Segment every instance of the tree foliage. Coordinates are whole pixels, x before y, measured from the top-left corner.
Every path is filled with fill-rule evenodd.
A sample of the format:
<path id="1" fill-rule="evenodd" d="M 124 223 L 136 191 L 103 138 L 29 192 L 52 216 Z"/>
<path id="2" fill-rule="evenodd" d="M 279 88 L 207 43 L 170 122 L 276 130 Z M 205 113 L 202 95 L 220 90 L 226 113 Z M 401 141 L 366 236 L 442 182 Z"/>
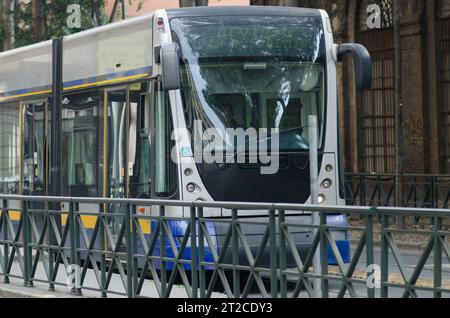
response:
<path id="1" fill-rule="evenodd" d="M 56 37 L 60 37 L 82 31 L 111 22 L 121 18 L 118 14 L 122 10 L 120 0 L 116 0 L 114 4 L 115 9 L 109 18 L 105 13 L 106 0 L 22 0 L 16 0 L 13 12 L 4 3 L 14 0 L 0 0 L 0 52 L 3 47 L 3 42 L 12 37 L 14 38 L 14 47 L 20 47 Z M 71 14 L 67 9 L 70 5 L 74 4 L 80 5 L 81 13 L 81 24 L 80 28 L 70 28 L 67 22 Z M 36 6 L 33 11 L 33 2 L 35 6 L 37 1 L 41 2 L 43 9 L 43 15 L 36 16 Z M 127 0 L 126 3 L 130 5 L 135 1 L 138 1 L 138 10 L 142 7 L 142 3 L 147 0 Z M 14 24 L 14 32 L 9 24 L 12 20 Z M 43 28 L 37 28 L 36 25 L 41 25 Z M 13 47 L 6 47 L 7 50 Z"/>
<path id="2" fill-rule="evenodd" d="M 98 12 L 103 13 L 104 1 L 82 0 L 50 0 L 52 1 L 45 1 L 44 15 L 45 23 L 44 39 L 50 39 L 54 37 L 58 37 L 86 30 L 104 23 L 105 18 L 102 13 L 101 17 L 97 17 Z M 31 44 L 36 42 L 36 37 L 31 26 L 34 18 L 32 12 L 32 6 L 31 2 L 18 4 L 15 11 L 15 31 L 16 47 Z M 69 16 L 67 9 L 70 4 L 79 4 L 81 11 L 81 28 L 69 28 L 67 24 L 67 20 Z"/>

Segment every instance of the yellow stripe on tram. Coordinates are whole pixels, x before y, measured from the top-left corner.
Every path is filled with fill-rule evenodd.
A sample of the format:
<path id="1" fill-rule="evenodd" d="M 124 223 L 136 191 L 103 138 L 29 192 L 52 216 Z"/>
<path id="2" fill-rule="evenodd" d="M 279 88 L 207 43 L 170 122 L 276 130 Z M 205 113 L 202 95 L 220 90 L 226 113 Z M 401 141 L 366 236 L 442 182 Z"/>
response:
<path id="1" fill-rule="evenodd" d="M 19 211 L 9 211 L 9 216 L 12 221 L 19 221 L 21 216 L 21 212 Z M 0 209 L 0 216 L 2 215 L 3 211 L 3 210 Z"/>
<path id="2" fill-rule="evenodd" d="M 142 231 L 145 234 L 151 234 L 151 224 L 149 220 L 145 220 L 139 219 L 138 221 Z"/>
<path id="3" fill-rule="evenodd" d="M 94 215 L 82 215 L 81 218 L 83 226 L 86 229 L 94 229 L 96 224 L 97 220 L 98 217 Z M 141 220 L 138 220 L 142 233 L 147 234 L 151 234 L 151 223 L 149 220 L 145 220 L 139 219 Z M 69 214 L 65 213 L 61 215 L 61 225 L 64 226 L 67 224 L 68 215 Z M 21 219 L 20 218 L 20 212 L 18 212 L 19 214 L 17 220 Z M 10 211 L 11 218 L 13 219 L 11 213 Z"/>
<path id="4" fill-rule="evenodd" d="M 18 221 L 20 220 L 21 216 L 21 212 L 19 211 L 9 211 L 9 215 L 11 220 Z"/>
<path id="5" fill-rule="evenodd" d="M 98 217 L 94 215 L 82 215 L 81 218 L 82 223 L 84 228 L 87 229 L 94 229 L 96 224 L 97 220 Z M 65 213 L 61 215 L 61 225 L 64 226 L 67 224 L 68 215 L 69 214 Z"/>
<path id="6" fill-rule="evenodd" d="M 44 91 L 39 91 L 27 93 L 14 95 L 9 96 L 5 97 L 0 97 L 0 102 L 5 101 L 10 99 L 14 99 L 24 97 L 26 97 L 38 95 L 48 94 L 52 92 L 51 90 L 42 90 Z"/>
<path id="7" fill-rule="evenodd" d="M 83 84 L 78 85 L 64 88 L 63 91 L 68 91 L 83 88 L 117 83 L 129 80 L 144 78 L 150 75 L 148 72 L 143 74 L 139 74 L 130 76 L 115 78 L 117 79 L 105 80 Z M 4 97 L 0 97 L 0 102 L 6 101 L 11 99 L 15 99 L 25 97 L 29 97 L 39 95 L 48 94 L 52 92 L 52 90 L 43 90 L 39 91 L 14 95 Z"/>
<path id="8" fill-rule="evenodd" d="M 82 215 L 81 218 L 83 226 L 86 229 L 94 229 L 97 221 L 97 216 L 93 215 Z M 150 220 L 147 220 L 139 219 L 138 222 L 140 226 L 141 230 L 143 234 L 151 234 L 151 224 Z M 20 221 L 21 216 L 21 212 L 19 211 L 9 211 L 9 216 L 12 221 Z M 68 215 L 69 214 L 65 213 L 61 215 L 61 225 L 64 226 L 67 224 Z M 1 209 L 0 212 L 0 216 L 1 216 L 3 212 Z"/>
<path id="9" fill-rule="evenodd" d="M 82 84 L 65 88 L 64 87 L 64 91 L 66 91 L 93 86 L 97 86 L 111 84 L 124 81 L 142 78 L 149 76 L 148 72 L 143 74 L 141 74 L 124 77 L 108 80 L 98 81 L 98 82 Z"/>
<path id="10" fill-rule="evenodd" d="M 86 229 L 94 229 L 97 220 L 97 216 L 93 215 L 82 215 L 81 218 L 83 225 Z M 9 211 L 9 216 L 12 221 L 19 221 L 21 216 L 21 212 L 19 211 Z M 68 215 L 69 214 L 65 213 L 61 215 L 61 223 L 64 227 L 67 223 Z M 3 211 L 1 209 L 0 211 L 0 215 L 1 215 Z"/>

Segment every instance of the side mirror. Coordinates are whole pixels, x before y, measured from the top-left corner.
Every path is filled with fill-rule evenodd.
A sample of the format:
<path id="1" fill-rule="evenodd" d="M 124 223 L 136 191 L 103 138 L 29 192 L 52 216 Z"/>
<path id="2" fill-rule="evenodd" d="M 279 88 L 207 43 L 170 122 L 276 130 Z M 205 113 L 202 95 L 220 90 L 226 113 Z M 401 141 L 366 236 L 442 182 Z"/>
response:
<path id="1" fill-rule="evenodd" d="M 160 54 L 161 54 L 162 80 L 162 88 L 167 91 L 180 89 L 181 76 L 180 75 L 179 62 L 180 58 L 178 45 L 175 43 L 169 43 L 162 46 Z"/>
<path id="2" fill-rule="evenodd" d="M 345 43 L 339 45 L 337 56 L 340 63 L 345 55 L 350 52 L 353 56 L 355 68 L 356 84 L 358 89 L 370 89 L 372 85 L 372 63 L 370 55 L 367 49 L 363 45 L 354 43 Z"/>

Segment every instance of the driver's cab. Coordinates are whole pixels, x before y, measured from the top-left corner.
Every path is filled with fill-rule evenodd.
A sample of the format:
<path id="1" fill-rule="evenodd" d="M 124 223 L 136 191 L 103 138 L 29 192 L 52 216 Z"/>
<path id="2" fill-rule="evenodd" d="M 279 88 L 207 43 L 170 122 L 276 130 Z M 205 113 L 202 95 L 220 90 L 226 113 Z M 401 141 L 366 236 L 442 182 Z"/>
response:
<path id="1" fill-rule="evenodd" d="M 265 92 L 244 94 L 240 93 L 222 94 L 212 94 L 209 99 L 220 119 L 223 123 L 225 127 L 234 129 L 265 128 L 269 130 L 269 133 L 276 133 L 281 135 L 280 142 L 280 149 L 284 152 L 296 151 L 309 149 L 308 140 L 309 140 L 308 121 L 308 115 L 317 114 L 319 119 L 319 127 L 322 127 L 324 115 L 322 90 L 319 83 L 313 88 L 307 92 L 290 93 L 288 98 L 280 98 L 279 93 L 269 93 Z"/>

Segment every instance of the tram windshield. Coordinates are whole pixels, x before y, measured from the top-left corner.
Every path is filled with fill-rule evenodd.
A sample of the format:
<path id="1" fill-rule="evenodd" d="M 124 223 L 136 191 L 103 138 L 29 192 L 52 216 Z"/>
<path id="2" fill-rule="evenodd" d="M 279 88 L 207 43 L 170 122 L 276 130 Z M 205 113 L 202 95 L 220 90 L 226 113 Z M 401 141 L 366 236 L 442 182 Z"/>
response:
<path id="1" fill-rule="evenodd" d="M 312 114 L 318 115 L 320 142 L 323 135 L 325 95 L 324 40 L 322 21 L 314 17 L 215 16 L 217 17 L 193 17 L 172 19 L 171 23 L 174 36 L 181 46 L 183 62 L 181 66 L 184 104 L 188 128 L 193 129 L 195 120 L 200 121 L 205 132 L 211 127 L 220 132 L 223 143 L 215 141 L 213 145 L 237 148 L 241 147 L 230 133 L 229 128 L 258 129 L 263 128 L 280 135 L 280 151 L 297 151 L 308 150 L 308 116 Z M 202 143 L 209 143 L 208 138 L 204 138 Z"/>

